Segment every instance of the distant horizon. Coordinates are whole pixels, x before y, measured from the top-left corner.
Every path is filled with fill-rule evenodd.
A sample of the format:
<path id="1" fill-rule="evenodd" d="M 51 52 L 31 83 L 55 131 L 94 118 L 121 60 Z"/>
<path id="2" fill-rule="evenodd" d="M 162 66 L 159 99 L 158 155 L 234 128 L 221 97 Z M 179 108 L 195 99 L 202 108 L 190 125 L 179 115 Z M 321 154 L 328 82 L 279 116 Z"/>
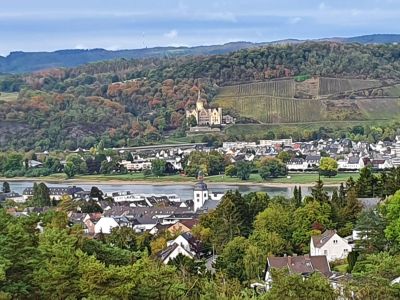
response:
<path id="1" fill-rule="evenodd" d="M 114 51 L 135 50 L 139 50 L 151 48 L 170 48 L 168 47 L 178 48 L 182 47 L 191 48 L 206 46 L 215 46 L 228 44 L 233 43 L 251 43 L 255 44 L 270 43 L 288 40 L 311 41 L 315 41 L 327 39 L 342 39 L 351 38 L 363 36 L 386 35 L 400 35 L 400 33 L 370 33 L 368 34 L 357 35 L 339 36 L 324 36 L 312 38 L 287 37 L 285 38 L 269 40 L 261 41 L 239 40 L 217 43 L 204 44 L 184 45 L 155 45 L 144 47 L 121 48 L 117 49 L 109 49 L 105 47 L 81 48 L 74 48 L 72 47 L 52 49 L 40 50 L 41 49 L 28 51 L 20 50 L 13 50 L 8 53 L 4 54 L 0 54 L 0 56 L 5 57 L 9 56 L 12 53 L 50 53 L 60 51 L 69 51 L 73 50 L 82 51 L 99 50 Z"/>
<path id="2" fill-rule="evenodd" d="M 290 38 L 297 39 L 312 39 L 357 36 L 390 32 L 400 32 L 400 24 L 397 19 L 400 14 L 400 2 L 392 0 L 309 0 L 305 1 L 289 0 L 274 1 L 270 0 L 205 0 L 201 2 L 192 0 L 153 0 L 139 1 L 117 0 L 112 1 L 86 0 L 53 1 L 49 0 L 19 0 L 17 1 L 3 1 L 0 13 L 0 35 L 2 39 L 0 46 L 0 55 L 5 56 L 15 51 L 32 52 L 44 51 L 50 52 L 62 49 L 85 49 L 102 48 L 108 50 L 133 49 L 173 46 L 217 45 L 235 41 L 266 42 Z"/>

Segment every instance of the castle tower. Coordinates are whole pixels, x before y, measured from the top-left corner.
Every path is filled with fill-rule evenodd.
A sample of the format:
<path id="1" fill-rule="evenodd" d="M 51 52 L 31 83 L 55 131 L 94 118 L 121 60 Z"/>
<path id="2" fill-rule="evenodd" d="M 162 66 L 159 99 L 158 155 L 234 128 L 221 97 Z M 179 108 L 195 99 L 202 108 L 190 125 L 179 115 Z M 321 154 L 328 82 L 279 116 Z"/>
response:
<path id="1" fill-rule="evenodd" d="M 201 208 L 204 204 L 207 199 L 209 198 L 208 189 L 207 185 L 203 182 L 203 175 L 201 171 L 200 171 L 198 175 L 198 183 L 195 184 L 194 189 L 194 193 L 193 197 L 194 205 L 193 209 L 196 211 Z"/>
<path id="2" fill-rule="evenodd" d="M 196 110 L 199 111 L 204 109 L 204 104 L 200 97 L 201 96 L 200 89 L 198 89 L 198 98 L 196 102 Z"/>

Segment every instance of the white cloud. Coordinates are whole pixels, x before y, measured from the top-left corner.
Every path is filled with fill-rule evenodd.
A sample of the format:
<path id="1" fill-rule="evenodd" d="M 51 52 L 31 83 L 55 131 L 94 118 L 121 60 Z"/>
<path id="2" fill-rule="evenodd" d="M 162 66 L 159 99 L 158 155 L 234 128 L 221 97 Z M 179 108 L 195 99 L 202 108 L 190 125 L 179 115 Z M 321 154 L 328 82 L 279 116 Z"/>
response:
<path id="1" fill-rule="evenodd" d="M 172 30 L 164 34 L 164 37 L 171 39 L 173 39 L 177 37 L 178 35 L 178 31 L 176 30 Z"/>

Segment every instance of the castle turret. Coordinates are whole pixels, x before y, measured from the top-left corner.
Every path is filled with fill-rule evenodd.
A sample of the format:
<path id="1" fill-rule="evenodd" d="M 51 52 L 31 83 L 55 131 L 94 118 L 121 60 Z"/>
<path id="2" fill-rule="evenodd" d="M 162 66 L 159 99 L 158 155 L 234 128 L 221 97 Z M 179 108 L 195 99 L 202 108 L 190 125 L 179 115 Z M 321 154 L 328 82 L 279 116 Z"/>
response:
<path id="1" fill-rule="evenodd" d="M 204 104 L 200 97 L 200 88 L 198 91 L 198 98 L 196 102 L 196 110 L 199 111 L 204 109 Z"/>

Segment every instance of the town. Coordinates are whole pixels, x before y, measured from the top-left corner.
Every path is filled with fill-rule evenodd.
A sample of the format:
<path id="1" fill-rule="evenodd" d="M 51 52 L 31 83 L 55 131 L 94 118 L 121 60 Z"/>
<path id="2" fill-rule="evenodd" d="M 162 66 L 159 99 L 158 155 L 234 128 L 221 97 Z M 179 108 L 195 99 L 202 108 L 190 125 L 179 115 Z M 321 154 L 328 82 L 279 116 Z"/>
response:
<path id="1" fill-rule="evenodd" d="M 143 1 L 22 0 L 1 2 L 0 22 L 0 300 L 27 299 L 76 300 L 400 300 L 400 1 L 387 0 L 319 1 L 267 1 L 243 0 L 227 1 L 153 0 Z"/>
<path id="2" fill-rule="evenodd" d="M 243 194 L 233 191 L 224 193 L 211 191 L 205 181 L 207 177 L 202 171 L 208 172 L 212 169 L 197 167 L 191 169 L 196 179 L 191 199 L 181 199 L 178 194 L 143 194 L 127 191 L 104 192 L 94 185 L 89 191 L 75 185 L 48 187 L 42 182 L 35 183 L 18 194 L 12 190 L 13 182 L 4 182 L 0 202 L 9 216 L 8 221 L 30 219 L 37 220 L 33 229 L 43 235 L 46 231 L 46 222 L 59 222 L 71 230 L 80 230 L 87 242 L 113 245 L 118 239 L 120 243 L 134 243 L 126 249 L 149 252 L 151 260 L 167 265 L 186 264 L 187 272 L 192 272 L 192 276 L 205 272 L 214 276 L 220 272 L 226 272 L 231 279 L 236 278 L 247 283 L 247 288 L 257 295 L 262 295 L 273 290 L 282 279 L 278 273 L 287 270 L 291 274 L 298 274 L 311 281 L 315 273 L 321 274 L 332 291 L 332 295 L 345 295 L 359 279 L 351 275 L 351 271 L 361 268 L 361 263 L 368 263 L 367 255 L 386 248 L 387 243 L 394 242 L 398 233 L 389 231 L 398 219 L 398 215 L 390 213 L 391 207 L 397 207 L 399 199 L 400 177 L 400 141 L 398 136 L 395 141 L 372 143 L 354 143 L 347 139 L 335 141 L 331 139 L 308 142 L 294 142 L 290 139 L 278 140 L 262 140 L 258 143 L 240 142 L 226 142 L 220 147 L 213 149 L 204 144 L 173 147 L 166 149 L 144 147 L 127 153 L 125 149 L 113 150 L 118 156 L 104 155 L 111 152 L 101 146 L 90 150 L 79 149 L 69 154 L 66 160 L 59 163 L 61 173 L 68 163 L 79 159 L 79 167 L 91 154 L 104 156 L 107 163 L 118 159 L 110 173 L 121 172 L 121 165 L 128 172 L 151 172 L 158 176 L 164 176 L 166 172 L 184 172 L 202 159 L 202 155 L 220 155 L 228 164 L 219 170 L 225 176 L 241 176 L 238 163 L 254 164 L 258 161 L 277 161 L 282 167 L 272 166 L 268 178 L 307 172 L 315 174 L 316 181 L 311 189 L 311 194 L 306 195 L 300 185 L 295 187 L 292 197 L 271 196 L 262 192 Z M 324 188 L 323 179 L 335 176 L 339 172 L 348 172 L 352 175 L 360 173 L 354 180 L 351 176 L 329 194 Z M 28 170 L 45 168 L 47 160 L 56 161 L 49 153 L 34 153 L 37 159 L 18 162 Z M 381 288 L 392 289 L 400 281 L 400 277 L 393 277 Z M 226 225 L 219 222 L 228 216 L 232 218 Z M 330 160 L 329 167 L 323 168 L 324 158 Z M 140 239 L 146 239 L 146 245 L 139 246 Z M 234 173 L 229 166 L 237 168 Z M 233 270 L 230 264 L 237 265 Z M 234 255 L 230 251 L 241 253 Z M 240 270 L 242 264 L 246 270 Z"/>

